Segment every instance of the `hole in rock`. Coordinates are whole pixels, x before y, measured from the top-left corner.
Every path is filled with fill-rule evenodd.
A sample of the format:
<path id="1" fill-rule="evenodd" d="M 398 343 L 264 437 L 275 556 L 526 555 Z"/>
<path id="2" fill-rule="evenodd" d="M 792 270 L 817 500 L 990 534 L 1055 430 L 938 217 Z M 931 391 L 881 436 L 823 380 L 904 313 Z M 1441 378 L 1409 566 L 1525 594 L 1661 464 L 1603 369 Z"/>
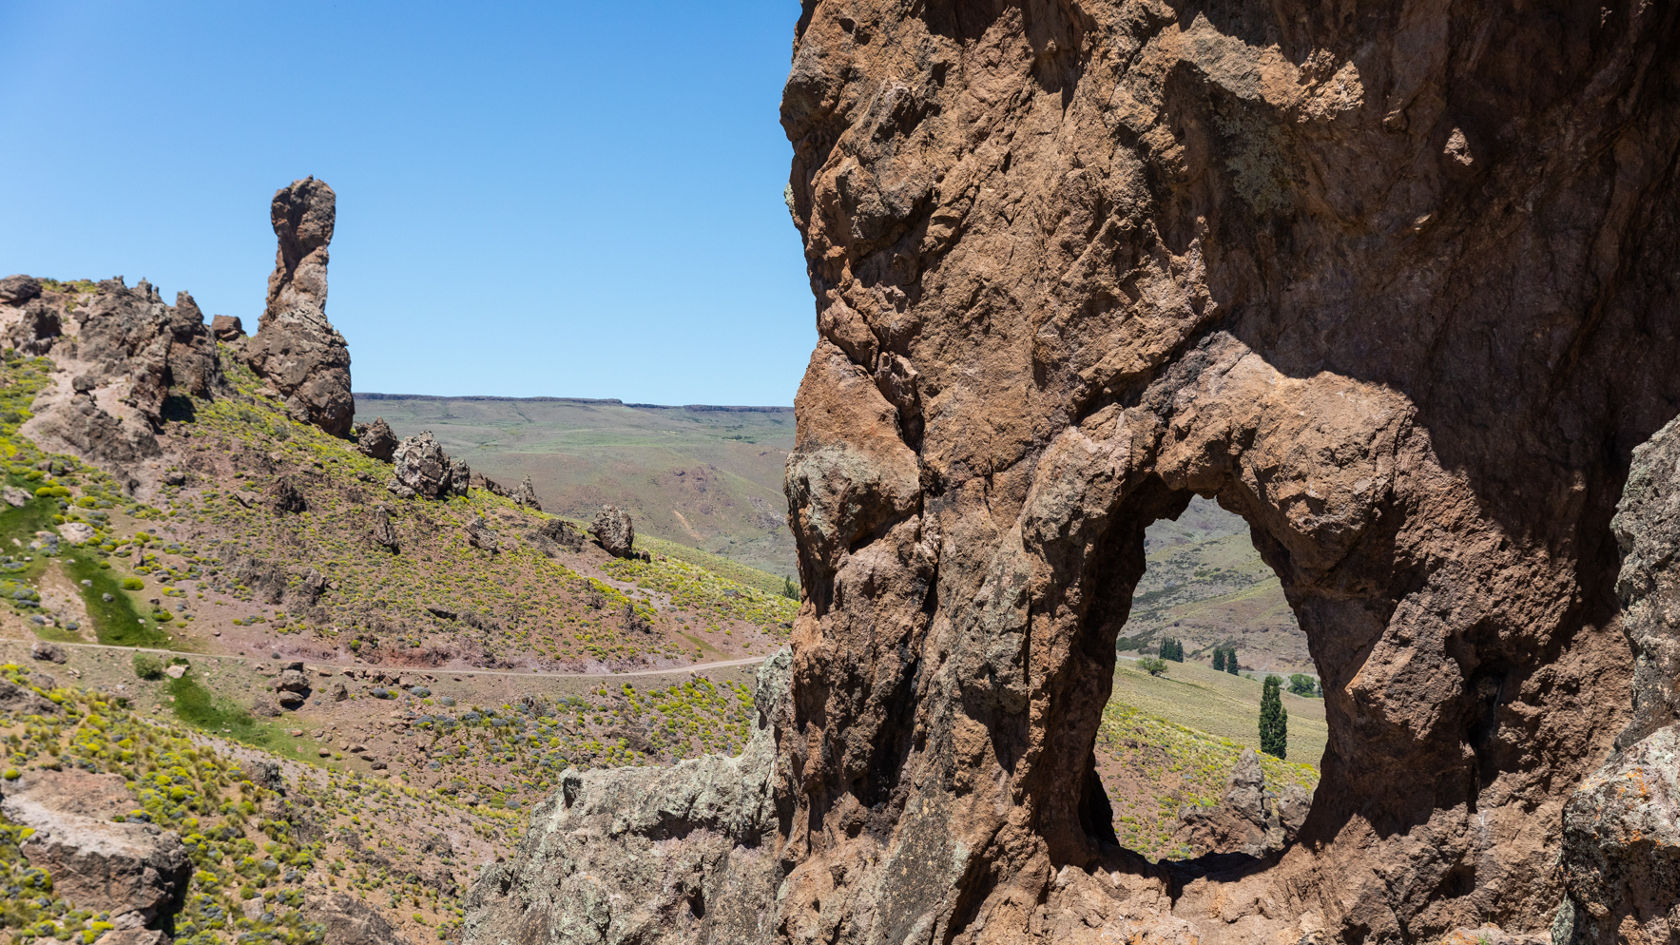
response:
<path id="1" fill-rule="evenodd" d="M 1236 852 L 1261 857 L 1290 843 L 1307 815 L 1327 738 L 1325 707 L 1306 636 L 1289 605 L 1279 579 L 1254 546 L 1247 521 L 1209 499 L 1195 497 L 1176 520 L 1159 519 L 1145 531 L 1143 571 L 1116 639 L 1112 690 L 1098 729 L 1094 750 L 1096 769 L 1111 808 L 1114 834 L 1120 845 L 1158 861 Z M 1261 734 L 1266 677 L 1277 676 L 1286 726 L 1281 758 L 1266 753 Z"/>

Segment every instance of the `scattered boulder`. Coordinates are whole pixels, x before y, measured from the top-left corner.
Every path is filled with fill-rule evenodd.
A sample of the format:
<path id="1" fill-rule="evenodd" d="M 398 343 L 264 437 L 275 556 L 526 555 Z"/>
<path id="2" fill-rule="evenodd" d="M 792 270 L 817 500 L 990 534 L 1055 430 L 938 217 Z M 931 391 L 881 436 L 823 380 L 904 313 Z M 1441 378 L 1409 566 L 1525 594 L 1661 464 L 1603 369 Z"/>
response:
<path id="1" fill-rule="evenodd" d="M 301 662 L 293 662 L 288 664 L 276 678 L 274 684 L 279 704 L 283 709 L 294 710 L 302 706 L 312 692 L 310 681 Z"/>
<path id="2" fill-rule="evenodd" d="M 387 487 L 392 493 L 406 498 L 417 496 L 434 499 L 466 494 L 470 471 L 463 461 L 452 462 L 431 433 L 427 431 L 403 440 L 393 454 L 393 475 Z"/>
<path id="3" fill-rule="evenodd" d="M 25 303 L 40 296 L 42 289 L 41 283 L 31 276 L 19 274 L 0 279 L 0 303 L 16 305 Z"/>
<path id="4" fill-rule="evenodd" d="M 164 668 L 164 672 L 167 677 L 173 680 L 178 680 L 184 678 L 190 668 L 188 664 L 182 663 L 172 663 Z"/>
<path id="5" fill-rule="evenodd" d="M 382 417 L 377 417 L 374 421 L 360 431 L 357 437 L 357 446 L 360 451 L 373 458 L 386 462 L 391 462 L 399 441 L 390 427 Z"/>
<path id="6" fill-rule="evenodd" d="M 97 533 L 93 526 L 82 522 L 68 522 L 57 526 L 57 531 L 64 540 L 73 544 L 79 544 L 92 539 Z"/>
<path id="7" fill-rule="evenodd" d="M 172 939 L 163 931 L 158 929 L 129 928 L 125 929 L 113 929 L 96 940 L 95 945 L 171 945 Z"/>
<path id="8" fill-rule="evenodd" d="M 62 664 L 67 662 L 68 658 L 66 651 L 60 646 L 46 641 L 36 641 L 31 648 L 31 656 L 33 660 Z"/>
<path id="9" fill-rule="evenodd" d="M 595 518 L 590 531 L 598 545 L 609 553 L 620 558 L 633 558 L 634 531 L 631 516 L 615 505 L 605 505 Z"/>
<path id="10" fill-rule="evenodd" d="M 214 316 L 211 322 L 211 333 L 219 342 L 234 342 L 246 335 L 240 317 L 219 314 Z"/>
<path id="11" fill-rule="evenodd" d="M 540 544 L 552 543 L 555 547 L 575 552 L 582 549 L 585 535 L 569 523 L 559 518 L 553 518 L 542 523 L 536 530 L 536 537 Z"/>
<path id="12" fill-rule="evenodd" d="M 382 507 L 378 507 L 373 510 L 369 536 L 373 542 L 394 553 L 399 549 L 398 538 L 390 517 L 389 509 Z"/>
<path id="13" fill-rule="evenodd" d="M 303 491 L 294 477 L 284 476 L 275 480 L 266 491 L 267 506 L 276 513 L 300 513 L 308 510 L 308 504 Z"/>
<path id="14" fill-rule="evenodd" d="M 336 196 L 328 185 L 311 177 L 278 190 L 271 205 L 271 221 L 278 240 L 275 271 L 270 276 L 267 303 L 257 332 L 242 352 L 250 366 L 276 389 L 296 419 L 314 424 L 332 435 L 346 437 L 351 431 L 354 413 L 347 342 L 326 318 L 328 246 L 334 229 Z"/>
<path id="15" fill-rule="evenodd" d="M 29 503 L 32 498 L 29 493 L 18 487 L 8 485 L 0 488 L 0 499 L 13 507 L 21 507 Z"/>
<path id="16" fill-rule="evenodd" d="M 475 516 L 468 524 L 466 528 L 466 536 L 470 546 L 495 553 L 499 550 L 499 542 L 495 533 L 483 518 Z"/>

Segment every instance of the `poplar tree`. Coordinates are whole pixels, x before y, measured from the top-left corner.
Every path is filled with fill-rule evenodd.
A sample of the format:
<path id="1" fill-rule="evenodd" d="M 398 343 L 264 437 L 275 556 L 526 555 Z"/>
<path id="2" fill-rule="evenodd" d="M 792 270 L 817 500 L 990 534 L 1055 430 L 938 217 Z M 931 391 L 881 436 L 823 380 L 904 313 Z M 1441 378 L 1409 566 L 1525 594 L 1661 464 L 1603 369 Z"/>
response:
<path id="1" fill-rule="evenodd" d="M 1287 714 L 1281 702 L 1281 679 L 1275 675 L 1268 675 L 1264 683 L 1259 713 L 1259 734 L 1262 751 L 1280 759 L 1285 759 L 1287 748 Z"/>

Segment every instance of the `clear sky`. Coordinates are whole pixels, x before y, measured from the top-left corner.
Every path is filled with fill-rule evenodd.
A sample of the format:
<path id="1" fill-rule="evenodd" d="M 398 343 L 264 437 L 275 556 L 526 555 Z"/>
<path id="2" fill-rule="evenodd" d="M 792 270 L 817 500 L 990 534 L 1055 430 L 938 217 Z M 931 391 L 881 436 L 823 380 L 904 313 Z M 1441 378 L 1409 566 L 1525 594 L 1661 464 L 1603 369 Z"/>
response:
<path id="1" fill-rule="evenodd" d="M 780 89 L 787 73 L 798 0 L 496 3 L 2 0 L 0 71 L 0 275 L 148 279 L 170 299 L 188 289 L 207 313 L 239 314 L 254 331 L 275 251 L 267 206 L 276 188 L 312 173 L 339 193 L 327 314 L 350 342 L 356 391 L 606 397 L 657 403 L 790 404 L 816 333 L 799 238 L 782 203 L 791 151 L 777 121 Z"/>

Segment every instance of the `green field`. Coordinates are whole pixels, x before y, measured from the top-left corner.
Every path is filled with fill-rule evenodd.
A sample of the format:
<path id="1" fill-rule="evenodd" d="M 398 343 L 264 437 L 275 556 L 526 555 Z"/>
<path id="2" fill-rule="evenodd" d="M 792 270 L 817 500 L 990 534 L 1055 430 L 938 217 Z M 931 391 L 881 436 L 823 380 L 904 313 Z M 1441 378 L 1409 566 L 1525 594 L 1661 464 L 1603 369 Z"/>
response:
<path id="1" fill-rule="evenodd" d="M 732 559 L 781 577 L 794 573 L 793 541 L 786 525 L 786 501 L 782 492 L 783 466 L 794 441 L 792 408 L 712 407 L 667 407 L 557 398 L 432 397 L 357 393 L 357 422 L 364 423 L 382 415 L 400 438 L 430 429 L 450 455 L 464 458 L 474 469 L 510 486 L 529 474 L 546 510 L 569 517 L 590 520 L 602 504 L 618 504 L 632 514 L 637 531 Z"/>
<path id="2" fill-rule="evenodd" d="M 1263 675 L 1253 679 L 1214 671 L 1205 663 L 1169 663 L 1165 677 L 1153 677 L 1138 668 L 1137 662 L 1123 657 L 1117 662 L 1110 704 L 1127 705 L 1153 716 L 1258 750 L 1258 714 Z M 1282 699 L 1288 715 L 1288 760 L 1318 765 L 1328 738 L 1323 699 L 1298 697 L 1285 691 Z"/>

